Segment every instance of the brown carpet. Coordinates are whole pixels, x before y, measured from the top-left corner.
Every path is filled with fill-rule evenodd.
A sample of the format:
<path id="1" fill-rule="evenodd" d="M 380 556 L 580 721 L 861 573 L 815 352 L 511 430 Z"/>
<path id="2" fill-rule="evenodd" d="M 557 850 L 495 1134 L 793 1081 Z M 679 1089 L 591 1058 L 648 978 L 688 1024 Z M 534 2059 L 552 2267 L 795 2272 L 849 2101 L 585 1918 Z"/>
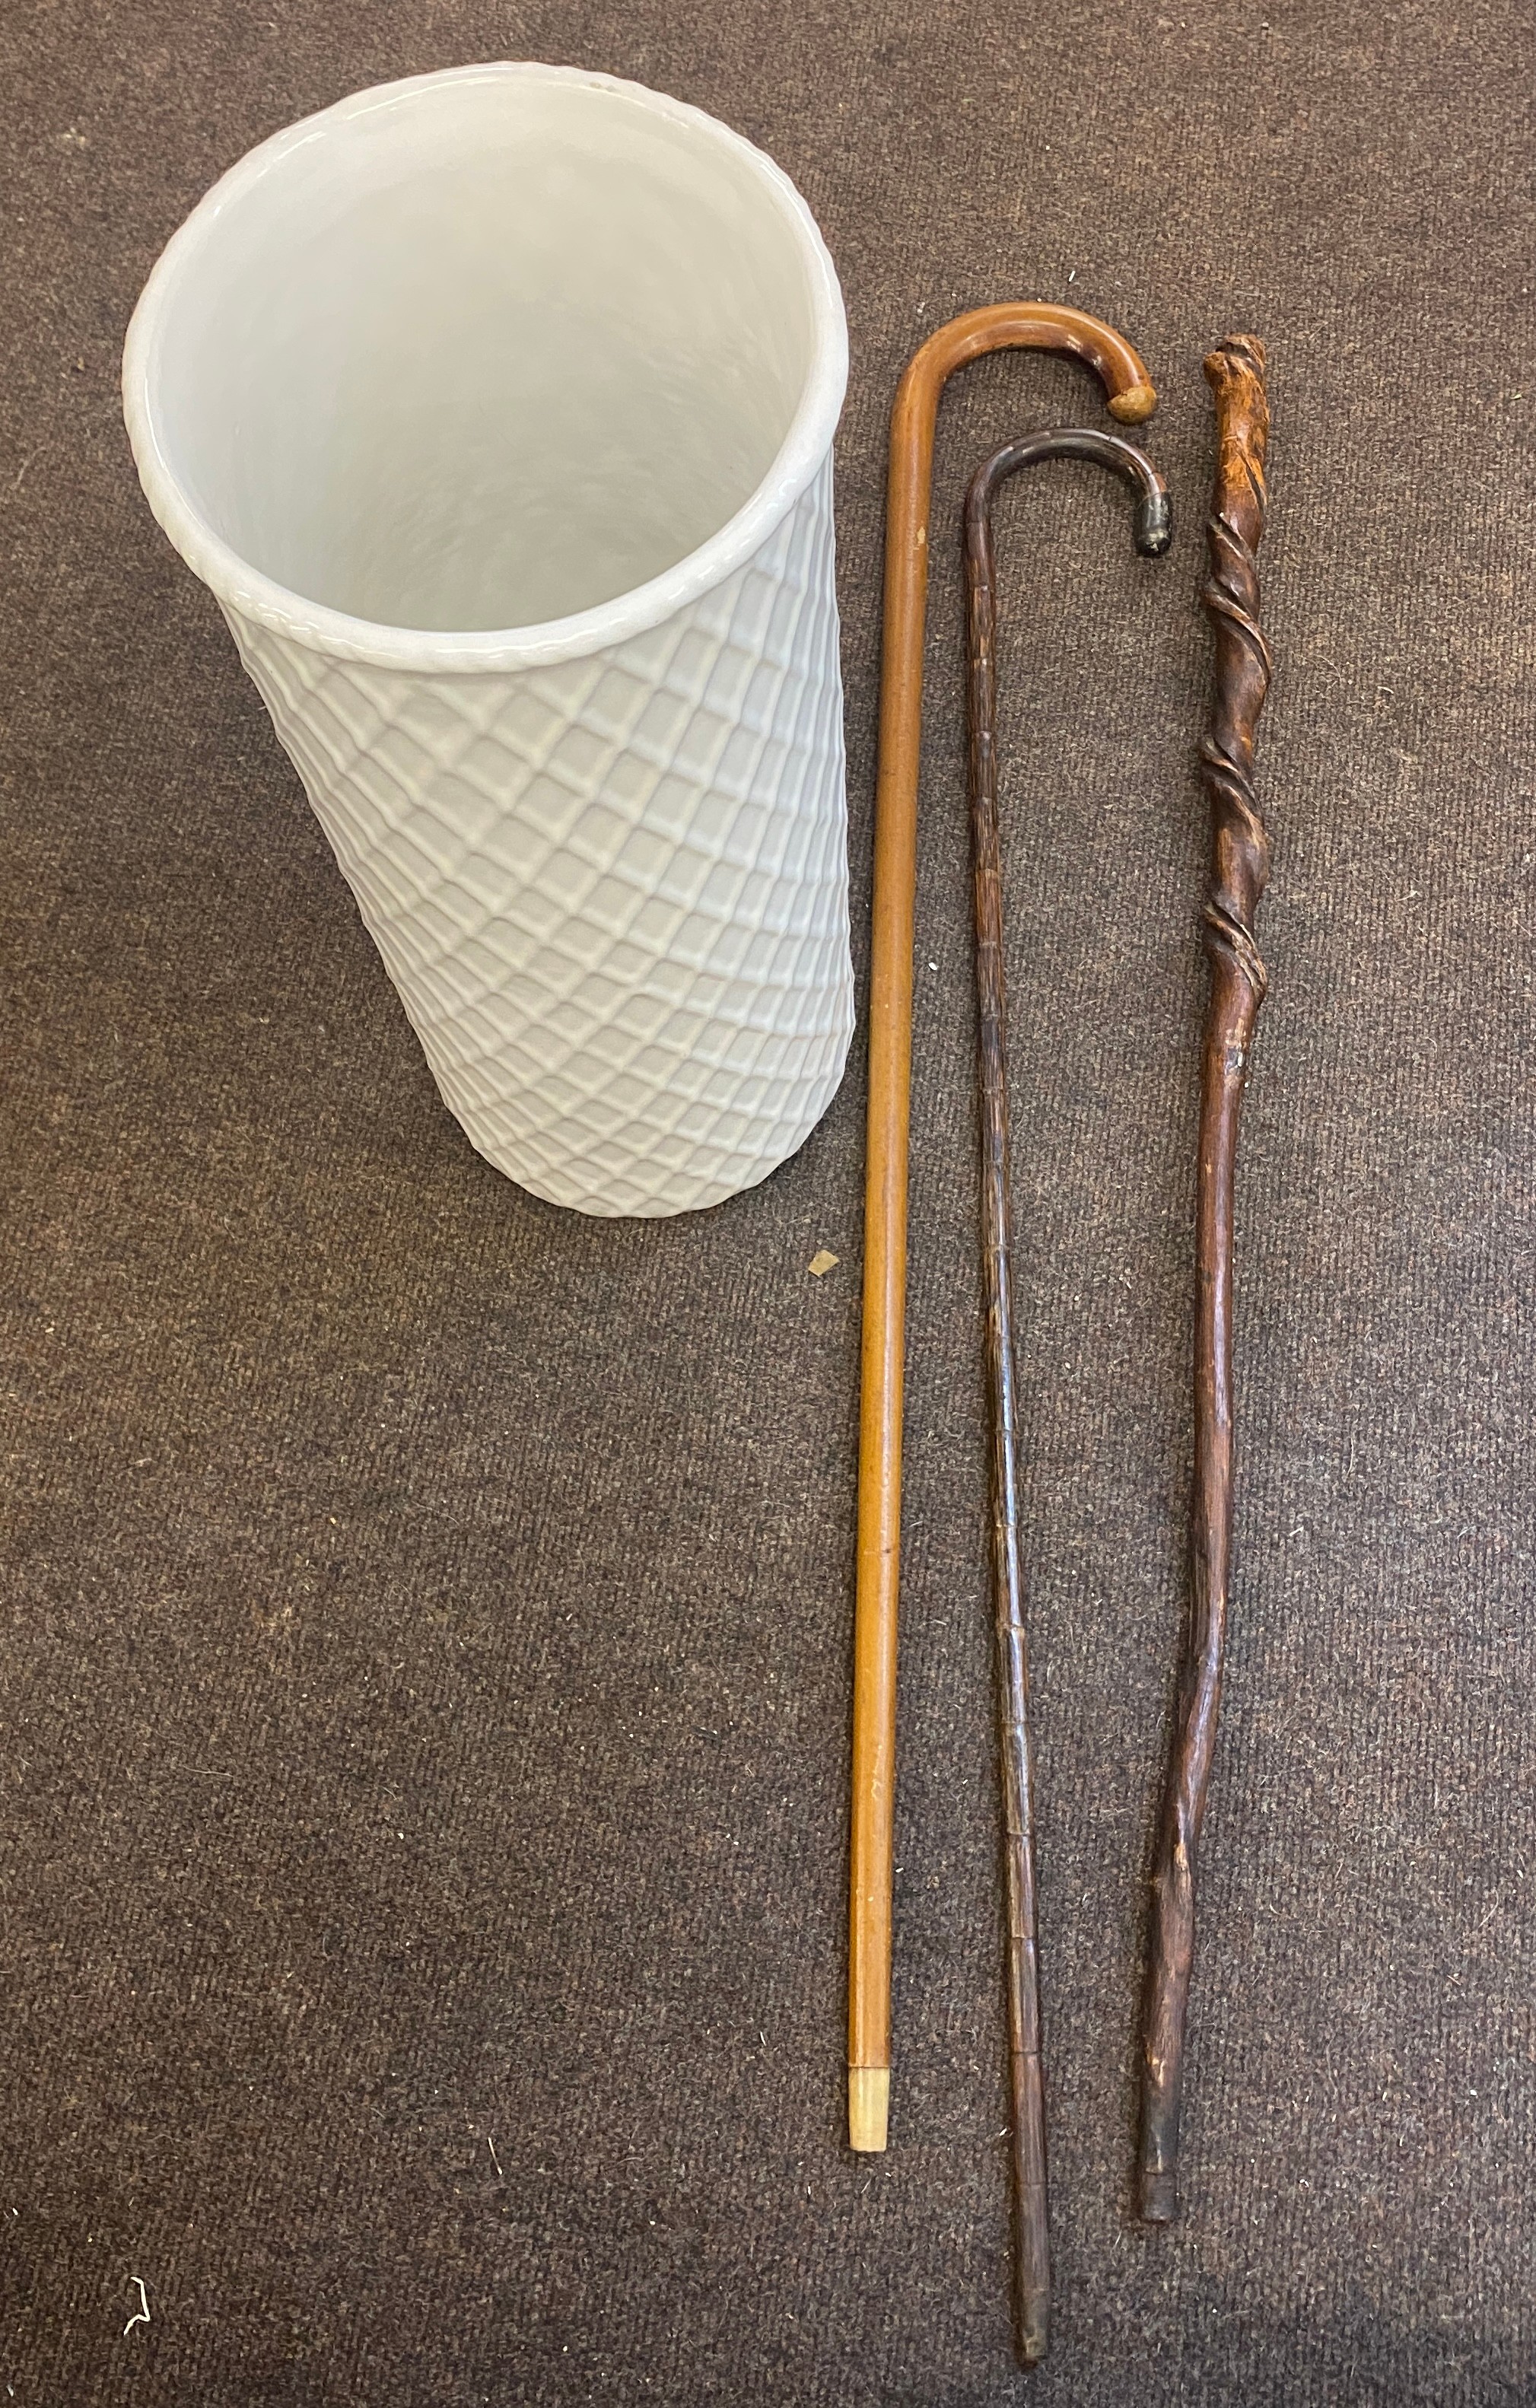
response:
<path id="1" fill-rule="evenodd" d="M 847 287 L 854 381 L 840 444 L 841 576 L 860 971 L 867 928 L 884 416 L 922 331 L 1008 295 L 1079 299 L 1142 345 L 1166 399 L 1149 438 L 1175 482 L 1183 533 L 1166 562 L 1136 560 L 1109 480 L 1084 466 L 1042 471 L 999 509 L 1024 1374 L 1057 2301 L 1055 2352 L 1032 2398 L 1122 2407 L 1536 2401 L 1536 1659 L 1529 1404 L 1536 478 L 1530 450 L 1532 18 L 1515 0 L 844 7 L 634 0 L 9 0 L 5 92 L 4 624 L 6 1578 L 1 2249 L 5 2402 L 318 2408 L 318 2403 L 897 2402 L 955 2408 L 1022 2396 L 1010 2342 L 955 548 L 938 547 L 921 907 L 893 2149 L 855 2161 L 840 2148 L 862 1050 L 822 1130 L 760 1191 L 711 1215 L 644 1226 L 592 1224 L 540 1206 L 473 1154 L 443 1109 L 325 846 L 210 602 L 152 526 L 126 452 L 115 385 L 122 327 L 150 265 L 213 177 L 261 136 L 355 86 L 502 54 L 574 60 L 637 77 L 714 111 L 767 145 L 817 210 Z M 1277 835 L 1240 1209 L 1242 1484 L 1229 1680 L 1203 1870 L 1184 2222 L 1141 2230 L 1129 2210 L 1136 2001 L 1149 1832 L 1182 1613 L 1206 634 L 1196 605 L 1209 471 L 1201 351 L 1232 330 L 1268 338 L 1276 432 L 1265 610 L 1279 680 L 1262 730 L 1261 793 Z M 1103 418 L 1089 380 L 1062 363 L 994 361 L 946 408 L 938 527 L 984 449 L 1026 425 Z"/>

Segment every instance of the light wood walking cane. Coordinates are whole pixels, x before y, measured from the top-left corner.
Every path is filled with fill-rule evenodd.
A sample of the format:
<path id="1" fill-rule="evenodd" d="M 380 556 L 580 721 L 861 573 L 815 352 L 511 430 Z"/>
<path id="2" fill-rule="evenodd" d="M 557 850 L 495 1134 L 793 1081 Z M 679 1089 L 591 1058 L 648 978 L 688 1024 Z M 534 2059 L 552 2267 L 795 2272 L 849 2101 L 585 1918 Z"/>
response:
<path id="1" fill-rule="evenodd" d="M 1258 550 L 1266 515 L 1265 459 L 1269 429 L 1263 345 L 1249 336 L 1224 340 L 1203 362 L 1215 404 L 1218 458 L 1207 535 L 1211 573 L 1201 596 L 1215 637 L 1215 681 L 1210 725 L 1199 757 L 1212 824 L 1211 885 L 1204 916 L 1210 979 L 1199 1118 L 1197 1195 L 1198 1295 L 1195 1340 L 1195 1466 L 1187 1637 L 1156 1856 L 1143 2030 L 1140 2208 L 1148 2222 L 1175 2218 L 1185 2019 L 1195 1940 L 1195 1865 L 1214 1747 L 1230 1570 L 1233 1508 L 1231 1340 L 1234 1189 L 1239 1118 L 1254 1030 L 1268 982 L 1254 936 L 1256 907 L 1268 881 L 1270 846 L 1255 800 L 1252 773 L 1256 725 L 1270 682 L 1271 661 L 1259 624 Z"/>
<path id="2" fill-rule="evenodd" d="M 932 461 L 939 400 L 949 375 L 973 359 L 1003 348 L 1042 348 L 1079 356 L 1095 368 L 1106 387 L 1112 414 L 1129 424 L 1150 416 L 1156 399 L 1141 357 L 1113 329 L 1084 313 L 1047 304 L 1004 304 L 966 313 L 936 331 L 916 353 L 901 379 L 892 415 L 885 560 L 883 660 L 876 814 L 869 1015 L 869 1069 L 853 1741 L 849 2003 L 849 2140 L 856 2151 L 885 2149 L 890 2084 L 890 2005 L 897 1613 L 916 825 Z"/>
<path id="3" fill-rule="evenodd" d="M 1137 551 L 1149 558 L 1166 552 L 1173 530 L 1166 480 L 1141 452 L 1122 438 L 1092 429 L 1038 431 L 995 453 L 973 477 L 965 502 L 969 789 L 974 871 L 982 1220 L 987 1365 L 991 1407 L 991 1476 L 997 1708 L 1003 1809 L 1008 2014 L 1015 2229 L 1013 2300 L 1018 2352 L 1025 2364 L 1037 2364 L 1047 2352 L 1050 2301 L 1049 2229 L 1035 1889 L 1027 1648 L 1019 1523 L 1011 1267 L 1011 1181 L 1001 838 L 998 815 L 996 711 L 996 594 L 991 527 L 992 497 L 1006 477 L 1039 461 L 1066 456 L 1088 460 L 1124 478 L 1137 494 L 1133 530 Z"/>

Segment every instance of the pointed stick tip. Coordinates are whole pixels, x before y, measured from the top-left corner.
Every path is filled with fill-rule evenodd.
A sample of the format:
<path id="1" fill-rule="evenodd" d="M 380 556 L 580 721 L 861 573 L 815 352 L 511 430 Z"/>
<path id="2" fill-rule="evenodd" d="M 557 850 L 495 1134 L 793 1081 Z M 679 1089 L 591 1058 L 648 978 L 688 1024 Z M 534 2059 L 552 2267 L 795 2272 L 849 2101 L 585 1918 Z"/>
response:
<path id="1" fill-rule="evenodd" d="M 1036 2313 L 1036 2316 L 1023 2332 L 1019 2341 L 1017 2353 L 1021 2365 L 1027 2369 L 1039 2366 L 1046 2358 L 1049 2349 L 1049 2325 L 1045 2312 L 1042 2306 Z"/>

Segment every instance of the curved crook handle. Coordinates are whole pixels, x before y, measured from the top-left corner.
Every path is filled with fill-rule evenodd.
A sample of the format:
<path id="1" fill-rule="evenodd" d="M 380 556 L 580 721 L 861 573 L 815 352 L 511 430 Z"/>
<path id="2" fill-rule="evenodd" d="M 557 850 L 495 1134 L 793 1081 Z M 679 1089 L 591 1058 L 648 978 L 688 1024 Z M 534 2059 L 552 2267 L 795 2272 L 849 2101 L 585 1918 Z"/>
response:
<path id="1" fill-rule="evenodd" d="M 957 367 L 1003 348 L 1047 349 L 1082 358 L 1098 372 L 1113 413 L 1131 424 L 1150 416 L 1156 400 L 1142 361 L 1116 331 L 1084 312 L 1045 304 L 1004 304 L 966 313 L 933 333 L 902 375 L 892 415 L 884 587 L 884 628 L 873 896 L 852 1793 L 849 2006 L 849 2137 L 854 2150 L 884 2150 L 888 2100 L 897 1654 L 913 926 L 928 517 L 936 419 L 943 385 Z"/>
<path id="2" fill-rule="evenodd" d="M 973 858 L 981 1146 L 981 1210 L 990 1434 L 996 1709 L 1001 1781 L 1007 1939 L 1007 1990 L 1015 2227 L 1013 2303 L 1019 2353 L 1026 2365 L 1037 2363 L 1047 2352 L 1050 2310 L 1049 2229 L 1033 1834 L 1033 1773 L 1024 1573 L 1017 1486 L 1017 1419 L 1012 1320 L 1010 1133 L 1001 847 L 997 786 L 995 630 L 996 598 L 990 512 L 997 487 L 1017 469 L 1060 455 L 1088 459 L 1125 478 L 1135 493 L 1134 537 L 1138 552 L 1153 557 L 1166 551 L 1172 537 L 1171 509 L 1165 479 L 1142 452 L 1120 437 L 1087 429 L 1039 431 L 998 451 L 976 472 L 965 503 L 969 793 Z"/>
<path id="3" fill-rule="evenodd" d="M 968 490 L 965 506 L 965 535 L 968 561 L 984 561 L 987 579 L 991 578 L 990 509 L 998 486 L 1020 468 L 1055 457 L 1072 457 L 1091 461 L 1123 477 L 1138 497 L 1132 531 L 1138 553 L 1153 558 L 1167 552 L 1172 537 L 1172 507 L 1166 478 L 1142 451 L 1124 438 L 1096 430 L 1072 428 L 1036 431 L 1000 449 L 976 472 Z"/>

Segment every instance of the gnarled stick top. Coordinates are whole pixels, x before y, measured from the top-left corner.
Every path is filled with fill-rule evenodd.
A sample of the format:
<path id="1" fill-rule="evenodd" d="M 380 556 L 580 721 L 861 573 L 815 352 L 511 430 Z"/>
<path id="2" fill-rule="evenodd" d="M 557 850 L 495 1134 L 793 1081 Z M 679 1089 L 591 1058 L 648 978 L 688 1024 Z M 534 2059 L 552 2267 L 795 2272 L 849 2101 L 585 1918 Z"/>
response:
<path id="1" fill-rule="evenodd" d="M 1234 523 L 1251 548 L 1256 548 L 1263 527 L 1266 500 L 1264 467 L 1270 418 L 1264 380 L 1266 361 L 1264 343 L 1255 336 L 1238 335 L 1227 337 L 1204 358 L 1203 372 L 1214 396 L 1217 417 L 1218 456 L 1213 498 L 1216 509 Z"/>

